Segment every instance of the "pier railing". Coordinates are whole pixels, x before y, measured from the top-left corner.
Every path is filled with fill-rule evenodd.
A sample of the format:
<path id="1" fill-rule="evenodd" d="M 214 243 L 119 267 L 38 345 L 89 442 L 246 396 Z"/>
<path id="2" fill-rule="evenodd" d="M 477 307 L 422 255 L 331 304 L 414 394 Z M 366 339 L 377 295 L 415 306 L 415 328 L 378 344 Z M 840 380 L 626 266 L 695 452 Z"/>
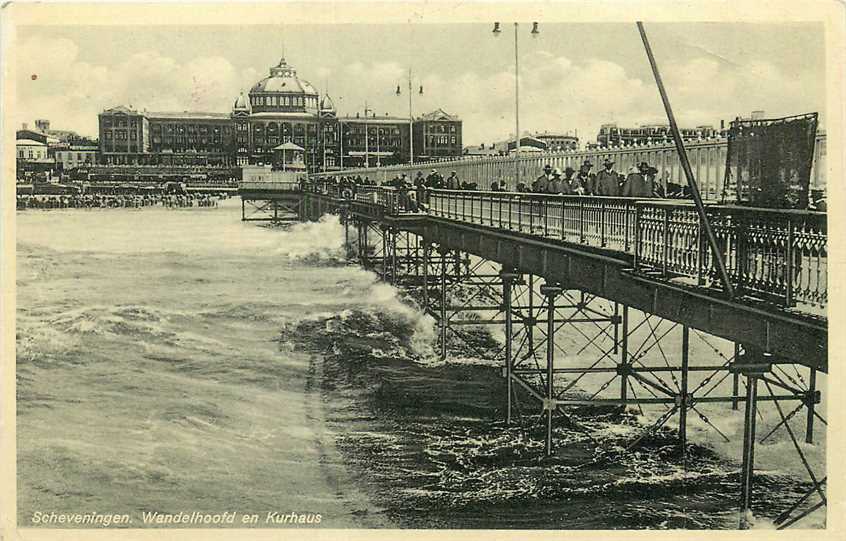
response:
<path id="1" fill-rule="evenodd" d="M 516 193 L 445 191 L 430 192 L 428 210 L 435 216 L 633 254 L 635 270 L 690 282 L 700 286 L 719 287 L 716 264 L 706 242 L 703 228 L 693 204 L 685 201 L 585 196 L 562 196 Z M 706 212 L 713 227 L 733 284 L 741 294 L 759 297 L 787 306 L 803 305 L 824 306 L 827 302 L 827 243 L 826 214 L 817 212 L 750 208 L 709 204 Z"/>
<path id="2" fill-rule="evenodd" d="M 307 190 L 352 200 L 363 208 L 377 208 L 380 216 L 419 213 L 629 254 L 635 271 L 708 288 L 720 288 L 716 264 L 706 241 L 703 227 L 693 204 L 687 200 L 650 199 L 592 196 L 569 196 L 511 192 L 427 190 L 418 197 L 416 192 L 381 186 L 358 186 L 344 189 L 332 184 L 308 184 Z M 732 283 L 739 294 L 764 299 L 787 307 L 802 306 L 816 312 L 827 305 L 827 225 L 825 212 L 769 209 L 707 204 L 706 212 L 715 234 Z"/>
<path id="3" fill-rule="evenodd" d="M 302 190 L 301 184 L 297 182 L 251 182 L 247 181 L 238 183 L 239 190 L 260 191 L 285 192 L 297 192 Z"/>

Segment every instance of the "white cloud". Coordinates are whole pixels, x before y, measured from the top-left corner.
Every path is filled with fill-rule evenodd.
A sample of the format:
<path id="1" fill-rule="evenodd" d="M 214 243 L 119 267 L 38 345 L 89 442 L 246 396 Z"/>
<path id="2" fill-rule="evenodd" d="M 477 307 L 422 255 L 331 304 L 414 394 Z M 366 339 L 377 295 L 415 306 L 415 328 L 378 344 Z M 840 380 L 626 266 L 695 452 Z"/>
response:
<path id="1" fill-rule="evenodd" d="M 16 81 L 19 102 L 15 112 L 15 123 L 30 122 L 36 118 L 49 118 L 55 128 L 74 130 L 84 134 L 97 136 L 97 114 L 104 109 L 118 105 L 131 105 L 137 109 L 162 110 L 228 111 L 241 88 L 259 78 L 257 71 L 251 68 L 239 72 L 227 59 L 219 56 L 201 57 L 182 63 L 157 51 L 147 51 L 134 54 L 112 66 L 95 65 L 79 59 L 79 48 L 70 40 L 40 35 L 23 41 L 17 46 L 16 55 L 27 62 L 18 62 Z"/>
<path id="2" fill-rule="evenodd" d="M 18 62 L 16 122 L 30 122 L 35 118 L 50 118 L 54 126 L 96 136 L 98 111 L 121 104 L 149 110 L 175 110 L 228 111 L 239 92 L 267 74 L 266 68 L 238 67 L 222 56 L 203 56 L 182 62 L 154 50 L 135 53 L 111 65 L 99 65 L 84 61 L 75 42 L 43 35 L 19 42 L 16 54 L 27 62 Z M 642 79 L 622 65 L 600 58 L 575 59 L 541 50 L 521 56 L 521 130 L 578 131 L 583 140 L 593 140 L 601 123 L 612 121 L 625 125 L 666 121 L 653 78 Z M 765 60 L 733 65 L 704 56 L 660 66 L 680 125 L 713 124 L 759 108 L 774 116 L 822 109 L 825 83 L 802 72 L 786 73 Z M 514 74 L 511 68 L 485 73 L 470 65 L 463 70 L 454 65 L 427 73 L 421 80 L 414 74 L 413 101 L 416 115 L 439 107 L 464 119 L 464 144 L 502 140 L 514 132 Z M 303 57 L 299 73 L 322 91 L 327 79 L 340 114 L 362 111 L 365 103 L 379 114 L 408 115 L 407 69 L 397 61 L 359 61 L 340 66 L 328 62 L 311 68 Z M 397 84 L 401 86 L 401 97 L 395 94 Z M 424 94 L 417 93 L 422 83 Z"/>

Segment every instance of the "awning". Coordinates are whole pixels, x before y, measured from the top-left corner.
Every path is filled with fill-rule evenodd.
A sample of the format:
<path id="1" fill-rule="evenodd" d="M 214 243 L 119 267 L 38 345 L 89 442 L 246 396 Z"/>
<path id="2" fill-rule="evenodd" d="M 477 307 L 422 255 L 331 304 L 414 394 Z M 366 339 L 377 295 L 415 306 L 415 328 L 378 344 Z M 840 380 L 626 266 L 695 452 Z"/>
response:
<path id="1" fill-rule="evenodd" d="M 278 150 L 299 151 L 304 151 L 304 148 L 299 146 L 294 143 L 290 142 L 285 143 L 277 146 L 272 150 Z"/>
<path id="2" fill-rule="evenodd" d="M 372 156 L 377 157 L 389 157 L 394 155 L 394 152 L 390 151 L 372 151 L 368 152 L 360 151 L 351 151 L 346 155 L 356 157 Z"/>

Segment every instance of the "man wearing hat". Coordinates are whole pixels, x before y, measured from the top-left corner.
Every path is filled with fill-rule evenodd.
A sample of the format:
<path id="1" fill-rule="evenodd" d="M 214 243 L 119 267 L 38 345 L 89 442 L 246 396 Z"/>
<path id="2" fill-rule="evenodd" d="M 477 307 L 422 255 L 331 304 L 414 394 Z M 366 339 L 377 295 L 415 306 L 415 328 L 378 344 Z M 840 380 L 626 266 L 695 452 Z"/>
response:
<path id="1" fill-rule="evenodd" d="M 552 167 L 548 164 L 546 164 L 543 169 L 544 173 L 535 180 L 532 185 L 531 191 L 535 193 L 547 193 L 549 185 L 552 179 Z"/>
<path id="2" fill-rule="evenodd" d="M 426 177 L 426 184 L 427 188 L 432 189 L 439 189 L 443 188 L 443 180 L 441 176 L 436 169 L 432 169 L 430 174 Z"/>
<path id="3" fill-rule="evenodd" d="M 561 177 L 561 172 L 559 168 L 554 168 L 551 179 L 548 185 L 547 193 L 552 194 L 558 195 L 562 193 L 563 189 L 563 183 Z"/>
<path id="4" fill-rule="evenodd" d="M 450 176 L 446 180 L 445 184 L 445 188 L 449 190 L 458 190 L 460 187 L 460 181 L 457 175 L 456 171 L 451 171 Z"/>
<path id="5" fill-rule="evenodd" d="M 413 181 L 413 184 L 416 194 L 417 201 L 422 204 L 427 203 L 426 182 L 421 171 L 418 171 Z"/>
<path id="6" fill-rule="evenodd" d="M 647 180 L 647 174 L 651 168 L 647 162 L 641 162 L 637 168 L 632 167 L 625 181 L 623 188 L 622 195 L 626 197 L 651 198 L 654 191 L 652 182 Z"/>
<path id="7" fill-rule="evenodd" d="M 582 195 L 585 191 L 577 180 L 578 179 L 573 178 L 575 171 L 571 166 L 567 166 L 564 171 L 564 178 L 562 182 L 562 194 L 567 195 Z"/>
<path id="8" fill-rule="evenodd" d="M 607 159 L 603 163 L 604 169 L 597 174 L 595 184 L 595 191 L 594 195 L 607 196 L 620 196 L 620 191 L 619 180 L 620 176 L 613 168 L 614 162 Z"/>
<path id="9" fill-rule="evenodd" d="M 583 191 L 582 195 L 592 195 L 595 193 L 596 183 L 596 175 L 590 172 L 594 165 L 586 158 L 581 165 L 576 179 L 581 186 Z"/>

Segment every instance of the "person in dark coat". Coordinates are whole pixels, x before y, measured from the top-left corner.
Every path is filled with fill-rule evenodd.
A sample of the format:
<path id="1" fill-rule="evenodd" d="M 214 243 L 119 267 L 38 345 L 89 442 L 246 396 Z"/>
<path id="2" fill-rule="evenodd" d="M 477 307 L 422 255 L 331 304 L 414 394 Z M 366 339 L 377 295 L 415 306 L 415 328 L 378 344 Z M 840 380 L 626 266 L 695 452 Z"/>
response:
<path id="1" fill-rule="evenodd" d="M 553 168 L 548 164 L 546 164 L 543 169 L 544 173 L 541 175 L 532 183 L 531 190 L 534 193 L 547 193 L 549 184 L 552 180 L 552 176 Z"/>
<path id="2" fill-rule="evenodd" d="M 578 181 L 574 177 L 575 170 L 571 167 L 567 166 L 564 171 L 564 177 L 562 181 L 562 194 L 567 195 L 580 195 L 584 193 L 584 190 L 580 190 L 581 187 Z"/>
<path id="3" fill-rule="evenodd" d="M 650 167 L 644 162 L 637 168 L 631 167 L 624 182 L 622 192 L 622 197 L 650 198 L 653 194 L 652 186 L 646 181 L 644 175 L 645 171 Z"/>
<path id="4" fill-rule="evenodd" d="M 620 196 L 619 174 L 613 168 L 614 162 L 606 159 L 603 164 L 604 169 L 597 174 L 595 184 L 595 191 L 594 195 L 607 196 Z"/>
<path id="5" fill-rule="evenodd" d="M 443 180 L 440 174 L 434 169 L 432 169 L 430 174 L 426 178 L 426 186 L 430 189 L 443 189 Z"/>

